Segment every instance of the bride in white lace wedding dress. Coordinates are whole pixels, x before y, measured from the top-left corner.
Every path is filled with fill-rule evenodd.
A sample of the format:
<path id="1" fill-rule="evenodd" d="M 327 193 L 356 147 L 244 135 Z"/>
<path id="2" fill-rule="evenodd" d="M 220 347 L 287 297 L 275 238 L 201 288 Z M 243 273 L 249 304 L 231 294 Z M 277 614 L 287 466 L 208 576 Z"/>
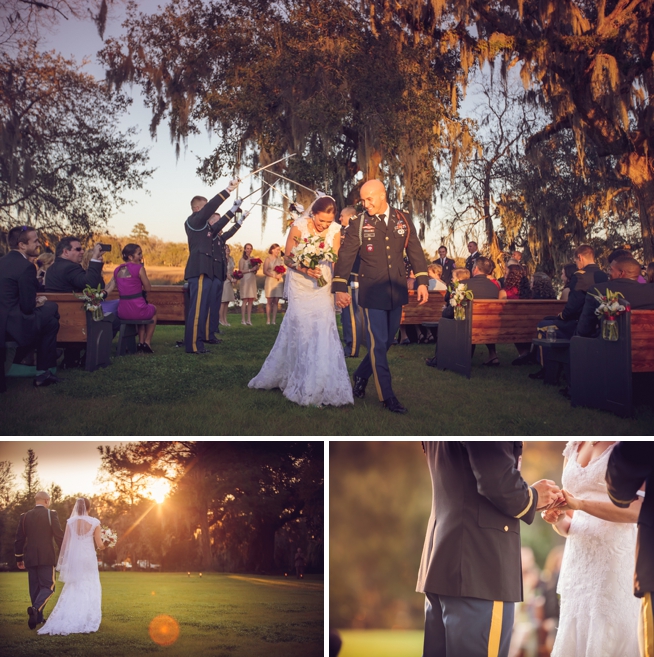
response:
<path id="1" fill-rule="evenodd" d="M 248 384 L 249 388 L 268 389 L 279 388 L 289 400 L 303 406 L 342 405 L 353 403 L 353 395 L 336 323 L 333 296 L 331 292 L 332 266 L 323 263 L 315 270 L 287 268 L 287 288 L 288 306 L 275 343 L 260 371 Z M 336 207 L 334 200 L 326 195 L 315 200 L 308 216 L 301 217 L 294 222 L 286 244 L 285 255 L 289 255 L 296 243 L 294 238 L 304 239 L 312 235 L 319 235 L 337 252 L 340 244 L 340 225 L 334 222 Z M 317 281 L 321 274 L 328 283 L 320 288 Z"/>
<path id="2" fill-rule="evenodd" d="M 90 504 L 85 498 L 78 498 L 68 521 L 57 566 L 59 573 L 59 580 L 65 583 L 55 607 L 38 634 L 62 635 L 94 632 L 98 630 L 101 620 L 101 588 L 98 569 L 98 562 L 94 546 L 94 540 L 98 548 L 103 549 L 100 533 L 100 520 L 88 515 Z"/>
<path id="3" fill-rule="evenodd" d="M 634 502 L 628 509 L 619 509 L 610 502 L 605 482 L 608 459 L 615 443 L 572 441 L 566 447 L 564 453 L 566 460 L 562 477 L 562 488 L 567 500 L 566 511 L 552 510 L 543 512 L 543 517 L 552 524 L 557 532 L 567 537 L 557 590 L 561 597 L 560 622 L 551 657 L 639 657 L 637 631 L 640 603 L 633 593 L 636 540 L 636 523 L 641 502 Z"/>

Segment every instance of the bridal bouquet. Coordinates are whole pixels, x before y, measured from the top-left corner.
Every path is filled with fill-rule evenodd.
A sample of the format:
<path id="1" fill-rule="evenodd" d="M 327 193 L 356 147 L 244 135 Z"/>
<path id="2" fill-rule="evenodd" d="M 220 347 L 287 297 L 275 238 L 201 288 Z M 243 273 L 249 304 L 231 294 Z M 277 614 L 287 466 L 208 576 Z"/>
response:
<path id="1" fill-rule="evenodd" d="M 291 250 L 291 259 L 296 266 L 302 266 L 310 269 L 314 269 L 322 262 L 336 262 L 337 256 L 332 247 L 326 245 L 324 238 L 317 236 L 312 236 L 297 241 L 297 245 Z M 327 283 L 322 275 L 317 281 L 319 287 L 323 287 Z"/>
<path id="2" fill-rule="evenodd" d="M 101 539 L 104 544 L 109 548 L 115 547 L 118 539 L 117 533 L 113 530 L 105 526 L 101 526 Z"/>
<path id="3" fill-rule="evenodd" d="M 450 304 L 454 309 L 454 318 L 460 320 L 465 319 L 465 309 L 463 304 L 467 301 L 473 299 L 473 292 L 467 288 L 467 284 L 459 281 L 456 285 L 448 288 L 450 295 Z"/>
<path id="4" fill-rule="evenodd" d="M 235 280 L 239 280 L 243 278 L 243 273 L 238 269 L 234 269 L 232 273 L 232 278 Z"/>
<path id="5" fill-rule="evenodd" d="M 286 267 L 283 265 L 277 265 L 276 267 L 275 265 L 274 271 L 278 274 L 282 275 L 285 274 L 286 270 Z"/>
<path id="6" fill-rule="evenodd" d="M 82 301 L 84 310 L 92 312 L 94 321 L 100 321 L 104 316 L 101 304 L 105 299 L 105 295 L 99 283 L 96 289 L 91 287 L 92 286 L 87 285 L 81 294 L 76 297 Z"/>

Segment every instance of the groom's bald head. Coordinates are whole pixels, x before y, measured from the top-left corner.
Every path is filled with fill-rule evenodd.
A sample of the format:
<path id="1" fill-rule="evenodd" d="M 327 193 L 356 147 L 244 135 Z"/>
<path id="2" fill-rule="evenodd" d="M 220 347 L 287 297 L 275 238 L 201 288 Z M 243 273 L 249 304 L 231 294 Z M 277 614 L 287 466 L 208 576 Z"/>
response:
<path id="1" fill-rule="evenodd" d="M 361 187 L 360 193 L 360 197 L 369 215 L 374 215 L 383 212 L 387 205 L 387 200 L 385 187 L 380 180 L 375 179 L 367 182 Z"/>
<path id="2" fill-rule="evenodd" d="M 35 503 L 38 504 L 43 504 L 47 506 L 48 505 L 50 501 L 50 497 L 48 493 L 44 491 L 40 491 L 35 494 Z"/>

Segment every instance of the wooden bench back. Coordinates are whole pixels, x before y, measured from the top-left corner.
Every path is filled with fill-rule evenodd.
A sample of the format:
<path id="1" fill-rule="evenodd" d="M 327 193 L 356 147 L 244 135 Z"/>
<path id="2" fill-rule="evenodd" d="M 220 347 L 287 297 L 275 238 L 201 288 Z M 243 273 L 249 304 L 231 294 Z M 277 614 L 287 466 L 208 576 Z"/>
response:
<path id="1" fill-rule="evenodd" d="M 547 316 L 555 316 L 564 309 L 565 302 L 556 300 L 483 300 L 473 299 L 472 330 L 472 344 L 525 343 L 530 341 L 537 336 L 536 325 Z"/>
<path id="2" fill-rule="evenodd" d="M 60 327 L 57 337 L 57 342 L 63 343 L 74 342 L 86 342 L 87 334 L 86 314 L 82 306 L 82 302 L 75 293 L 48 293 L 40 295 L 58 304 L 60 319 Z M 157 321 L 161 324 L 184 324 L 185 320 L 184 305 L 184 286 L 166 285 L 154 286 L 148 294 L 148 301 L 157 307 Z M 108 298 L 109 300 L 118 299 L 118 294 L 114 292 Z"/>
<path id="3" fill-rule="evenodd" d="M 403 307 L 401 319 L 401 324 L 416 324 L 438 322 L 442 315 L 444 304 L 445 291 L 433 291 L 429 292 L 429 299 L 427 303 L 423 305 L 418 305 L 417 298 L 417 292 L 414 290 L 409 290 L 409 303 Z"/>
<path id="4" fill-rule="evenodd" d="M 632 372 L 650 372 L 654 371 L 654 310 L 633 310 L 631 313 L 631 345 L 632 367 Z"/>

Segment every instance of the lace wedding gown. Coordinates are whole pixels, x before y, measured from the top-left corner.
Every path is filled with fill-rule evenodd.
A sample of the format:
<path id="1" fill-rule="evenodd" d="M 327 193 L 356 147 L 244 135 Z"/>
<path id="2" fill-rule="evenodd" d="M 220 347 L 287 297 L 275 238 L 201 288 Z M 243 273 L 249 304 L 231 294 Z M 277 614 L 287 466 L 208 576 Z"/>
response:
<path id="1" fill-rule="evenodd" d="M 560 620 L 552 657 L 639 657 L 637 633 L 639 601 L 633 594 L 633 584 L 637 528 L 635 523 L 620 523 L 604 521 L 581 511 L 575 510 L 566 542 L 557 590 L 561 597 Z M 604 478 L 612 445 L 584 468 L 577 461 L 579 442 L 569 442 L 563 454 L 568 460 L 562 476 L 562 486 L 576 497 L 598 501 L 609 501 Z"/>
<path id="2" fill-rule="evenodd" d="M 65 567 L 61 567 L 59 580 L 65 583 L 55 607 L 43 627 L 38 630 L 37 634 L 64 635 L 75 633 L 86 633 L 98 631 L 101 620 L 101 588 L 98 569 L 98 563 L 93 540 L 93 534 L 100 521 L 90 516 L 80 516 L 68 519 L 62 552 L 67 546 L 70 556 Z"/>
<path id="3" fill-rule="evenodd" d="M 320 264 L 327 285 L 318 288 L 317 280 L 288 268 L 286 293 L 288 300 L 288 306 L 275 343 L 261 370 L 248 384 L 249 388 L 268 389 L 280 388 L 289 400 L 303 406 L 333 405 L 337 406 L 353 403 L 352 389 L 336 324 L 333 298 L 331 291 L 332 270 L 330 264 Z M 325 242 L 332 246 L 334 237 L 340 230 L 340 225 L 333 222 L 327 230 Z M 295 221 L 294 226 L 300 228 L 302 239 L 310 235 L 306 217 Z"/>

